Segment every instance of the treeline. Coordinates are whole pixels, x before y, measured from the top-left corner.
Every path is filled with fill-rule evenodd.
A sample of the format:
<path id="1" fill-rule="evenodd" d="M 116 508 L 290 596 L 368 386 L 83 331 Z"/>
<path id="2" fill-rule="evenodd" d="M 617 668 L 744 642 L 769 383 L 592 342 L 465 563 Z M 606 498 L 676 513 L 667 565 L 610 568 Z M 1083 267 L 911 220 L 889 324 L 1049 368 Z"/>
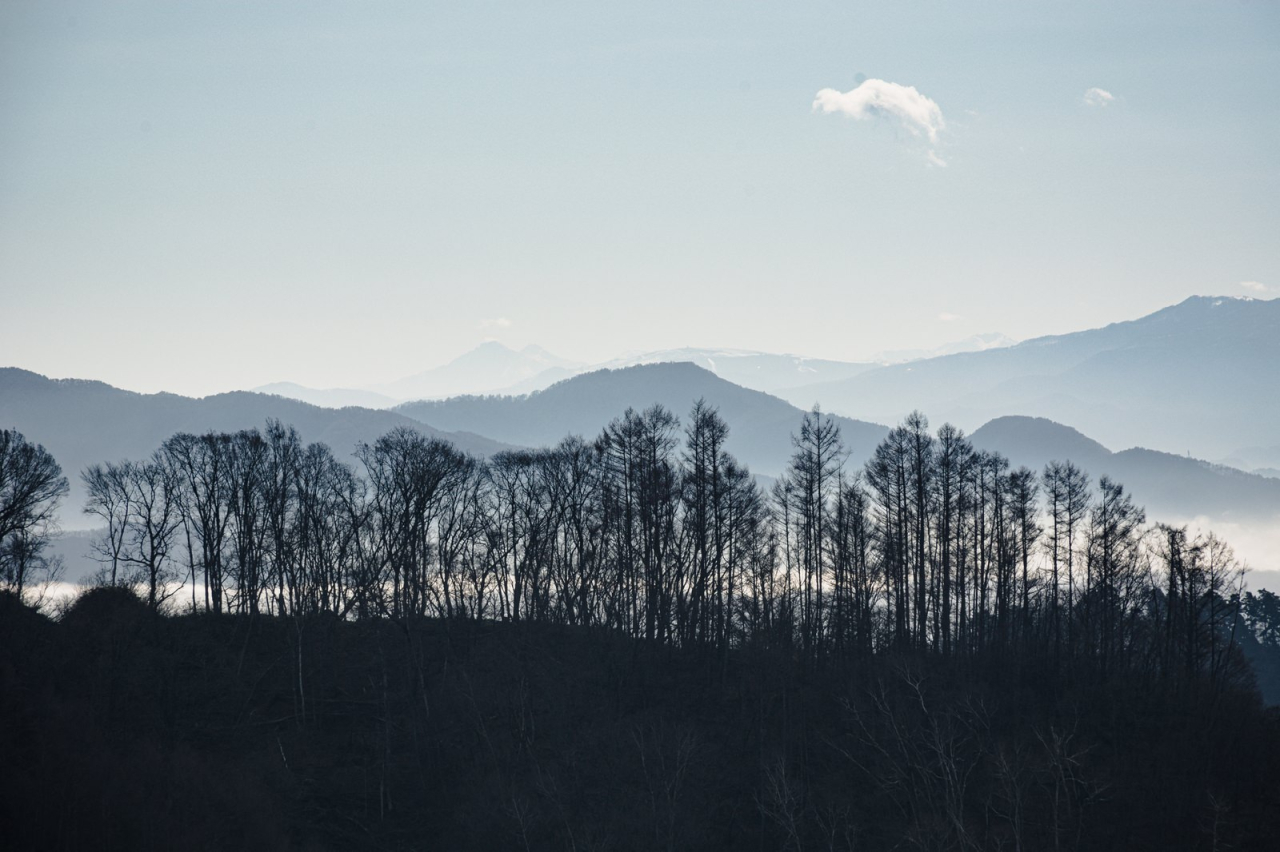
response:
<path id="1" fill-rule="evenodd" d="M 478 459 L 408 429 L 358 447 L 351 465 L 279 423 L 232 434 L 175 435 L 147 459 L 85 470 L 89 510 L 102 520 L 100 582 L 51 620 L 0 591 L 0 753 L 0 819 L 14 848 L 725 849 L 1270 849 L 1280 825 L 1280 715 L 1260 703 L 1244 655 L 1263 673 L 1280 674 L 1280 597 L 1240 593 L 1241 567 L 1222 540 L 1148 522 L 1121 486 L 1061 463 L 1034 472 L 973 448 L 960 432 L 913 415 L 891 432 L 860 471 L 850 465 L 832 422 L 815 410 L 798 423 L 793 461 L 780 479 L 764 484 L 726 453 L 727 424 L 701 404 L 682 424 L 663 408 L 626 412 L 595 438 Z M 48 452 L 8 432 L 0 488 L 4 582 L 16 591 L 50 566 L 44 550 L 66 481 Z"/>
<path id="2" fill-rule="evenodd" d="M 94 465 L 82 473 L 89 496 L 85 511 L 99 518 L 106 532 L 95 545 L 104 583 L 138 585 L 153 608 L 187 588 L 192 608 L 253 614 L 468 618 L 607 627 L 644 640 L 719 651 L 749 645 L 790 648 L 805 665 L 862 658 L 891 649 L 917 649 L 955 658 L 1018 648 L 1018 657 L 1084 665 L 1105 676 L 1145 666 L 1218 680 L 1233 670 L 1243 568 L 1223 540 L 1164 525 L 1152 526 L 1122 486 L 1104 477 L 1096 482 L 1070 462 L 1015 469 L 999 454 L 977 450 L 950 424 L 933 432 L 917 412 L 891 431 L 862 470 L 850 470 L 836 424 L 815 409 L 800 422 L 789 469 L 767 489 L 724 449 L 730 426 L 700 401 L 683 424 L 663 407 L 625 412 L 592 441 L 570 436 L 551 449 L 504 452 L 484 461 L 406 427 L 357 448 L 353 466 L 279 422 L 236 433 L 176 434 L 146 460 Z M 31 553 L 33 536 L 11 535 L 10 551 Z"/>

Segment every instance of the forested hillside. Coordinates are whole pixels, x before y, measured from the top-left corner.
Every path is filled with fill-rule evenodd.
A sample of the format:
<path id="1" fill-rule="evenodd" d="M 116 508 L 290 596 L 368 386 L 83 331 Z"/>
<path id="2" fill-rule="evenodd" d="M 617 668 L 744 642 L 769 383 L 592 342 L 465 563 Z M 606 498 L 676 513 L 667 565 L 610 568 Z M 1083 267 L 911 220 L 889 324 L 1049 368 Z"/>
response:
<path id="1" fill-rule="evenodd" d="M 622 412 L 596 437 L 479 458 L 406 426 L 357 447 L 358 467 L 275 421 L 263 431 L 172 435 L 147 457 L 84 470 L 89 510 L 102 519 L 99 583 L 52 620 L 24 604 L 48 571 L 49 512 L 67 492 L 61 469 L 46 449 L 9 430 L 0 434 L 0 573 L 4 580 L 0 668 L 5 753 L 0 815 L 67 848 L 616 848 L 890 848 L 1265 849 L 1280 827 L 1280 718 L 1260 697 L 1280 672 L 1280 608 L 1274 595 L 1244 593 L 1241 566 L 1226 541 L 1151 522 L 1121 484 L 1060 461 L 1035 471 L 974 447 L 960 431 L 914 414 L 887 433 L 861 469 L 849 463 L 837 421 L 813 411 L 800 419 L 787 469 L 768 491 L 727 450 L 730 424 L 701 402 L 683 420 L 660 406 Z"/>
<path id="2" fill-rule="evenodd" d="M 12 849 L 568 849 L 667 850 L 890 849 L 1270 850 L 1280 826 L 1280 726 L 1241 682 L 1200 680 L 1141 666 L 1105 679 L 1078 666 L 1045 668 L 1043 655 L 1019 650 L 950 658 L 908 649 L 859 661 L 800 664 L 794 642 L 742 644 L 722 656 L 709 649 L 663 646 L 604 629 L 531 622 L 383 618 L 350 621 L 323 615 L 159 617 L 126 590 L 98 589 L 54 623 L 0 595 L 0 819 Z"/>

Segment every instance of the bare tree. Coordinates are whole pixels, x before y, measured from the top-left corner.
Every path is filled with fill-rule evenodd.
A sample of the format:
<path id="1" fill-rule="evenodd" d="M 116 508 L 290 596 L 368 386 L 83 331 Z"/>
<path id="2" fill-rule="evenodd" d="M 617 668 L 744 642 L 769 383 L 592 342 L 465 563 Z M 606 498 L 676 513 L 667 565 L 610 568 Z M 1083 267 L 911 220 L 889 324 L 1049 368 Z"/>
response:
<path id="1" fill-rule="evenodd" d="M 822 652 L 825 637 L 826 595 L 830 556 L 832 549 L 830 516 L 839 484 L 838 475 L 846 456 L 838 425 L 816 407 L 804 415 L 799 433 L 792 438 L 794 452 L 785 477 L 789 484 L 790 516 L 796 525 L 794 538 L 798 557 L 796 583 L 801 647 L 807 657 L 815 657 Z"/>
<path id="2" fill-rule="evenodd" d="M 42 445 L 29 443 L 22 434 L 14 430 L 0 430 L 0 576 L 5 586 L 20 596 L 37 573 L 55 564 L 44 558 L 42 552 L 56 531 L 56 510 L 68 490 L 68 483 L 55 459 Z"/>
<path id="3" fill-rule="evenodd" d="M 1144 510 L 1137 506 L 1121 485 L 1104 476 L 1099 482 L 1099 498 L 1090 513 L 1088 530 L 1087 557 L 1088 578 L 1085 592 L 1086 614 L 1091 647 L 1103 677 L 1111 674 L 1127 648 L 1134 608 L 1139 599 L 1143 556 L 1142 549 Z"/>
<path id="4" fill-rule="evenodd" d="M 128 561 L 138 570 L 141 582 L 145 586 L 148 605 L 155 608 L 172 594 L 167 582 L 172 578 L 170 565 L 175 536 L 181 524 L 180 505 L 176 495 L 179 485 L 177 473 L 169 464 L 162 453 L 157 452 L 151 460 L 129 466 L 132 512 L 130 516 L 133 528 L 130 548 L 126 552 Z"/>
<path id="5" fill-rule="evenodd" d="M 231 435 L 212 433 L 200 436 L 179 432 L 164 443 L 162 451 L 178 477 L 180 491 L 178 495 L 188 547 L 191 574 L 194 586 L 197 563 L 202 573 L 206 609 L 222 613 L 224 606 L 225 564 L 228 533 L 231 517 L 232 460 Z M 198 555 L 192 542 L 199 544 Z"/>
<path id="6" fill-rule="evenodd" d="M 83 512 L 98 517 L 105 526 L 105 531 L 92 545 L 105 574 L 102 578 L 111 587 L 122 581 L 121 569 L 125 561 L 132 512 L 131 463 L 110 463 L 91 465 L 82 474 L 82 480 L 89 494 Z"/>

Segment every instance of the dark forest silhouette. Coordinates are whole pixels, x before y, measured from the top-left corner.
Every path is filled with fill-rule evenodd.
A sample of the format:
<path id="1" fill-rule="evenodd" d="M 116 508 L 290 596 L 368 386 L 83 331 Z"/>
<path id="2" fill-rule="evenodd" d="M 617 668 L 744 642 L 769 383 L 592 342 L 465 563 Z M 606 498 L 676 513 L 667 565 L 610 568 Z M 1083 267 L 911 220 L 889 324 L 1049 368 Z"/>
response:
<path id="1" fill-rule="evenodd" d="M 0 564 L 6 585 L 4 682 L 12 752 L 5 808 L 29 807 L 59 822 L 59 847 L 80 848 L 96 830 L 117 848 L 286 844 L 380 847 L 561 848 L 1261 848 L 1280 824 L 1280 726 L 1259 700 L 1246 654 L 1272 668 L 1280 645 L 1280 607 L 1274 595 L 1243 592 L 1243 567 L 1222 539 L 1148 521 L 1120 484 L 1060 461 L 1035 472 L 973 447 L 960 431 L 913 414 L 889 433 L 862 470 L 849 469 L 836 422 L 815 410 L 802 418 L 788 471 L 767 490 L 723 448 L 730 426 L 700 401 L 683 423 L 664 407 L 626 411 L 592 441 L 570 436 L 552 448 L 501 452 L 484 461 L 406 427 L 357 448 L 355 466 L 275 421 L 261 431 L 173 435 L 148 459 L 94 465 L 83 472 L 88 512 L 102 520 L 100 589 L 84 594 L 53 624 L 20 603 L 49 561 L 40 561 L 66 481 L 52 456 L 13 431 L 0 435 Z M 134 778 L 140 798 L 66 781 L 81 760 L 80 779 Z M 30 804 L 30 793 L 61 782 L 71 816 Z M 183 792 L 160 805 L 150 798 L 176 783 Z M 221 808 L 233 824 L 216 829 L 205 824 Z"/>
<path id="2" fill-rule="evenodd" d="M 1071 462 L 1052 462 L 1040 473 L 1010 466 L 998 453 L 977 451 L 949 424 L 931 434 L 926 418 L 915 413 L 887 435 L 863 470 L 847 470 L 838 425 L 815 409 L 800 422 L 791 466 L 767 493 L 723 448 L 729 427 L 713 410 L 698 402 L 684 427 L 667 409 L 628 410 L 592 442 L 570 437 L 551 449 L 507 451 L 484 461 L 406 427 L 357 448 L 358 465 L 343 464 L 322 444 L 303 445 L 294 429 L 272 421 L 264 431 L 174 435 L 150 459 L 93 465 L 83 473 L 90 512 L 107 530 L 96 544 L 106 585 L 136 584 L 153 608 L 187 579 L 196 608 L 254 614 L 469 618 L 600 626 L 686 648 L 793 643 L 805 665 L 910 647 L 950 656 L 1018 647 L 1110 672 L 1141 664 L 1153 653 L 1185 661 L 1217 680 L 1228 672 L 1243 567 L 1213 534 L 1191 540 L 1183 528 L 1147 527 L 1145 514 L 1118 484 L 1104 477 L 1097 484 Z"/>

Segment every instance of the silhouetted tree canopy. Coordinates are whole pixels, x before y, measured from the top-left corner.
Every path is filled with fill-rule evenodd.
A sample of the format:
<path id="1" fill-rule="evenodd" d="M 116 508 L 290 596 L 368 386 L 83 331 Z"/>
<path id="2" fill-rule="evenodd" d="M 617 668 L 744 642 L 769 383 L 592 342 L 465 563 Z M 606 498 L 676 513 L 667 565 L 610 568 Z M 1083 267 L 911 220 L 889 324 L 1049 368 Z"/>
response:
<path id="1" fill-rule="evenodd" d="M 1222 539 L 1148 521 L 1121 484 L 1058 461 L 1038 473 L 971 446 L 961 431 L 914 413 L 888 434 L 863 470 L 849 469 L 836 422 L 814 409 L 798 424 L 790 469 L 767 491 L 723 447 L 731 426 L 700 401 L 684 423 L 663 407 L 624 412 L 597 437 L 475 459 L 444 441 L 402 428 L 358 449 L 352 466 L 280 423 L 232 434 L 174 435 L 148 459 L 86 470 L 90 511 L 103 519 L 100 583 L 51 623 L 11 593 L 0 599 L 0 673 L 5 761 L 0 813 L 20 848 L 144 848 L 1077 849 L 1266 848 L 1280 829 L 1280 719 L 1260 703 L 1250 659 L 1265 680 L 1280 658 L 1280 607 L 1271 593 L 1243 593 L 1243 567 Z"/>
<path id="2" fill-rule="evenodd" d="M 40 445 L 30 443 L 19 431 L 0 429 L 0 583 L 20 596 L 37 574 L 51 574 L 56 567 L 43 555 L 55 523 L 57 506 L 69 489 L 58 462 Z"/>

